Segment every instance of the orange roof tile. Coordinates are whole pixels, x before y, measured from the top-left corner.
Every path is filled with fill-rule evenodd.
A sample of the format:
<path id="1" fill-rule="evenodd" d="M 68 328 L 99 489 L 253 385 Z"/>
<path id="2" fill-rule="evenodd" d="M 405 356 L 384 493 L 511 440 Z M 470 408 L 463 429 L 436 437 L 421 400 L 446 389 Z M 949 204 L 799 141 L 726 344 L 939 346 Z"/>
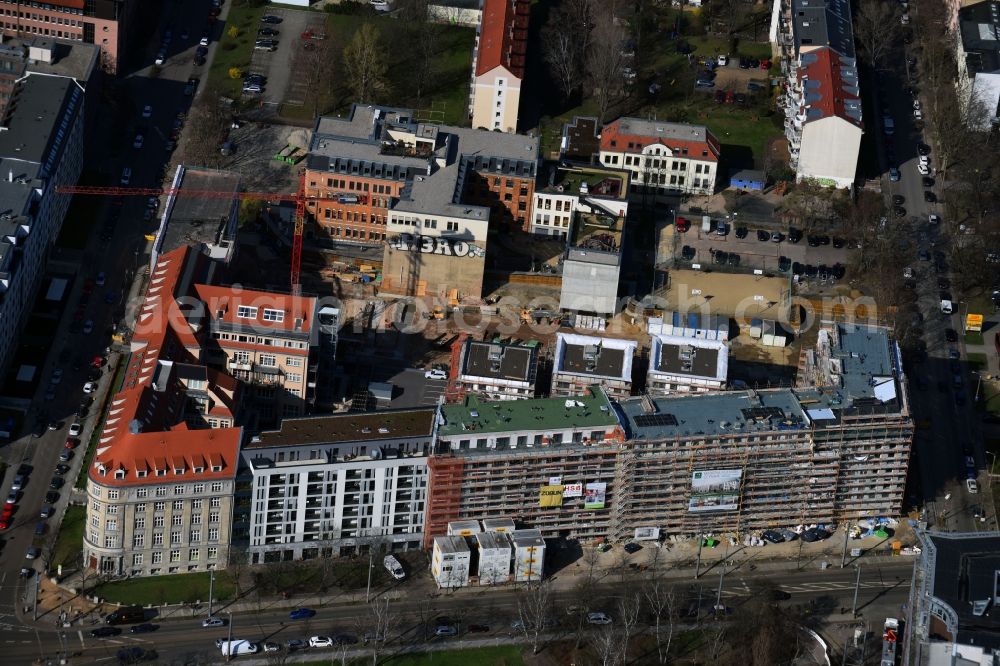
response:
<path id="1" fill-rule="evenodd" d="M 214 320 L 220 320 L 233 325 L 252 325 L 257 329 L 308 333 L 312 323 L 312 316 L 316 302 L 316 298 L 219 286 L 197 284 L 193 287 L 197 297 L 206 305 L 206 313 Z M 240 305 L 252 309 L 253 317 L 241 317 L 239 311 Z M 271 318 L 265 320 L 265 314 Z"/>
<path id="2" fill-rule="evenodd" d="M 141 485 L 154 483 L 229 479 L 235 477 L 242 430 L 238 428 L 192 430 L 182 426 L 166 432 L 130 433 L 116 439 L 114 445 L 96 453 L 89 473 L 91 478 L 102 485 L 111 486 Z M 167 455 L 173 460 L 182 459 L 185 463 L 182 475 L 174 472 L 181 467 L 167 466 Z M 213 471 L 213 466 L 205 466 L 203 454 L 207 454 L 218 471 Z M 151 470 L 144 479 L 137 476 L 136 470 Z M 202 473 L 195 473 L 195 468 L 203 468 Z"/>
<path id="3" fill-rule="evenodd" d="M 530 9 L 527 0 L 485 0 L 483 5 L 476 68 L 476 76 L 480 76 L 500 66 L 504 67 L 521 80 L 524 76 L 527 33 Z"/>
<path id="4" fill-rule="evenodd" d="M 620 132 L 621 118 L 608 124 L 601 130 L 600 147 L 602 151 L 630 153 L 641 153 L 646 146 L 653 145 L 661 145 L 671 150 L 672 154 L 690 159 L 715 162 L 719 160 L 721 148 L 715 136 L 705 128 L 705 141 L 666 138 L 650 134 L 632 134 Z"/>

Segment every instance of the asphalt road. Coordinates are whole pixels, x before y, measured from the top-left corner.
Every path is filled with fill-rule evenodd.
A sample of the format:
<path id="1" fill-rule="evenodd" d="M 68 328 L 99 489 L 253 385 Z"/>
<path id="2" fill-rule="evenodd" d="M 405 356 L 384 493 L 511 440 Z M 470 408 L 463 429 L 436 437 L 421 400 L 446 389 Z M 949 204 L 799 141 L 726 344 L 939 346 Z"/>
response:
<path id="1" fill-rule="evenodd" d="M 122 317 L 130 288 L 148 257 L 149 244 L 143 236 L 156 229 L 157 219 L 145 220 L 146 198 L 126 197 L 118 206 L 110 197 L 102 201 L 92 236 L 82 255 L 80 270 L 65 303 L 54 346 L 43 368 L 28 425 L 58 421 L 61 426 L 36 438 L 27 433 L 4 448 L 0 453 L 11 468 L 3 479 L 0 491 L 6 496 L 19 463 L 26 462 L 34 468 L 19 498 L 12 526 L 6 532 L 0 557 L 0 646 L 35 636 L 33 629 L 16 626 L 15 609 L 31 604 L 34 583 L 18 576 L 24 565 L 44 570 L 83 458 L 84 445 L 77 449 L 44 538 L 35 537 L 34 530 L 70 424 L 77 419 L 76 412 L 88 374 L 87 361 L 110 345 L 110 328 Z M 89 144 L 88 164 L 98 165 L 106 185 L 118 185 L 124 167 L 132 169 L 131 186 L 159 185 L 169 154 L 165 148 L 177 113 L 187 111 L 192 98 L 182 93 L 188 78 L 199 74 L 193 63 L 194 48 L 203 31 L 208 5 L 198 0 L 165 3 L 159 25 L 166 26 L 149 40 L 147 64 L 151 65 L 164 31 L 169 28 L 173 34 L 169 60 L 154 77 L 149 65 L 115 83 L 110 83 Z M 85 425 L 80 439 L 86 444 L 99 416 L 98 411 L 112 379 L 106 363 L 88 418 L 79 420 Z M 43 399 L 53 368 L 64 370 L 51 402 Z M 105 287 L 94 286 L 89 298 L 83 297 L 84 283 L 102 271 L 108 276 Z M 93 320 L 93 332 L 85 335 L 79 322 L 73 324 L 76 310 L 82 311 L 81 320 Z M 30 545 L 43 546 L 41 557 L 33 563 L 24 557 Z M 100 239 L 101 229 L 112 220 L 117 220 L 109 240 Z M 145 138 L 141 148 L 133 148 L 135 134 L 141 130 Z M 36 649 L 51 647 L 52 635 L 36 642 Z M 145 105 L 151 106 L 150 118 L 142 117 Z M 5 663 L 28 663 L 4 658 Z M 181 38 L 186 29 L 188 40 Z"/>
<path id="2" fill-rule="evenodd" d="M 950 267 L 947 261 L 949 238 L 946 219 L 941 225 L 930 225 L 929 214 L 942 215 L 942 204 L 925 202 L 924 191 L 929 190 L 941 196 L 940 184 L 926 188 L 918 171 L 918 142 L 930 143 L 916 125 L 912 102 L 920 99 L 921 80 L 915 61 L 906 62 L 912 51 L 908 48 L 891 65 L 891 70 L 880 73 L 878 85 L 880 148 L 884 168 L 883 185 L 887 208 L 891 210 L 893 197 L 902 195 L 907 216 L 901 220 L 890 215 L 889 224 L 904 225 L 913 246 L 909 266 L 914 272 L 913 284 L 927 358 L 906 368 L 909 377 L 915 419 L 929 427 L 917 429 L 914 451 L 921 491 L 916 499 L 924 501 L 928 523 L 937 529 L 954 530 L 983 529 L 986 525 L 978 518 L 985 514 L 990 526 L 996 525 L 987 493 L 985 474 L 979 476 L 980 493 L 970 494 L 965 485 L 965 455 L 972 455 L 979 471 L 985 468 L 979 419 L 974 412 L 975 377 L 970 375 L 964 362 L 965 350 L 961 334 L 964 311 L 961 303 L 954 302 L 954 311 L 950 316 L 941 312 L 942 291 L 950 295 Z M 895 133 L 886 137 L 881 120 L 888 113 L 895 120 Z M 888 166 L 898 164 L 900 181 L 890 182 Z M 945 338 L 947 328 L 959 332 L 958 341 L 950 343 Z M 932 172 L 936 164 L 933 144 L 929 155 Z M 916 39 L 936 37 L 916 35 Z"/>
<path id="3" fill-rule="evenodd" d="M 122 635 L 106 638 L 92 638 L 87 627 L 57 632 L 0 633 L 9 663 L 25 663 L 37 657 L 56 658 L 62 650 L 77 654 L 71 663 L 98 663 L 115 658 L 117 651 L 134 644 L 157 652 L 161 664 L 206 663 L 220 660 L 215 640 L 229 637 L 229 627 L 203 629 L 199 618 L 170 621 L 150 620 L 159 627 L 155 632 L 132 636 L 125 625 Z M 433 628 L 436 618 L 446 616 L 462 630 L 459 638 L 426 637 L 427 642 L 465 640 L 500 641 L 510 637 L 510 622 L 518 617 L 516 592 L 508 591 L 478 591 L 470 589 L 452 596 L 419 597 L 391 603 L 391 612 L 394 618 L 388 649 L 419 644 L 425 640 L 422 626 Z M 367 610 L 354 605 L 318 609 L 314 618 L 291 621 L 286 610 L 269 611 L 265 604 L 258 613 L 232 616 L 232 636 L 257 642 L 267 640 L 283 644 L 291 638 L 307 640 L 310 635 L 348 634 L 359 637 L 372 627 Z M 804 605 L 821 614 L 839 614 L 841 609 L 851 609 L 857 570 L 833 568 L 770 575 L 770 580 L 791 597 L 782 604 Z M 897 613 L 908 596 L 912 559 L 893 559 L 879 565 L 864 565 L 860 581 L 857 609 L 877 624 L 886 614 Z M 700 597 L 702 617 L 707 616 L 715 604 L 719 581 L 718 571 L 710 570 L 698 581 L 686 578 L 675 583 L 684 596 L 684 609 L 694 609 Z M 735 609 L 747 600 L 763 577 L 737 569 L 724 577 L 722 604 Z M 603 610 L 614 617 L 620 584 L 613 575 L 589 607 L 594 610 Z M 555 594 L 554 608 L 560 610 L 580 601 L 572 592 Z M 557 613 L 561 625 L 551 633 L 553 638 L 573 632 L 575 623 Z M 487 625 L 490 631 L 468 634 L 463 627 L 473 624 Z M 224 608 L 213 611 L 216 616 L 228 617 Z M 335 650 L 324 650 L 330 656 Z"/>

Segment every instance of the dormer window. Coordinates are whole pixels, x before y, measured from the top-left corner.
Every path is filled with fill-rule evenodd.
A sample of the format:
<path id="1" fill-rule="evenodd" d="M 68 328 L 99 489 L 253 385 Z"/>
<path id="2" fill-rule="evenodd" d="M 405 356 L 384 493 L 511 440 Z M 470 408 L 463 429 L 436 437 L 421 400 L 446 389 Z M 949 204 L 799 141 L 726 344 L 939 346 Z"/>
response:
<path id="1" fill-rule="evenodd" d="M 163 469 L 157 469 L 155 473 L 157 477 L 164 476 L 165 476 L 167 470 Z"/>
<path id="2" fill-rule="evenodd" d="M 283 322 L 284 316 L 284 311 L 275 309 L 268 308 L 264 308 L 263 313 L 263 320 L 266 321 L 279 323 Z"/>
<path id="3" fill-rule="evenodd" d="M 194 473 L 196 474 L 200 474 L 204 472 L 204 467 L 197 466 L 193 468 Z"/>
<path id="4" fill-rule="evenodd" d="M 116 470 L 114 478 L 120 480 L 125 478 L 125 471 L 123 470 Z"/>
<path id="5" fill-rule="evenodd" d="M 213 465 L 211 468 L 212 472 L 221 472 L 222 470 L 222 466 L 220 465 Z"/>
<path id="6" fill-rule="evenodd" d="M 257 307 L 248 306 L 240 305 L 237 309 L 237 318 L 244 319 L 252 319 L 256 320 L 258 311 Z"/>
<path id="7" fill-rule="evenodd" d="M 136 474 L 137 478 L 146 478 L 148 473 L 147 470 L 137 470 Z"/>
<path id="8" fill-rule="evenodd" d="M 174 474 L 177 475 L 183 475 L 185 470 L 182 468 L 174 468 Z"/>

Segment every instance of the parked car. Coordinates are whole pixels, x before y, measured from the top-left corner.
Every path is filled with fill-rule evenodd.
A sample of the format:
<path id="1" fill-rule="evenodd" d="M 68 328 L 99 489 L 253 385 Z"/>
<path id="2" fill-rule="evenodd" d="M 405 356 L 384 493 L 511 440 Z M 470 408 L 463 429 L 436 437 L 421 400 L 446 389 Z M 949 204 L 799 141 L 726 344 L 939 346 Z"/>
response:
<path id="1" fill-rule="evenodd" d="M 436 626 L 434 633 L 436 636 L 443 637 L 453 637 L 458 635 L 458 629 L 455 627 L 447 625 Z"/>
<path id="2" fill-rule="evenodd" d="M 612 620 L 610 616 L 602 612 L 592 612 L 587 614 L 587 621 L 589 624 L 602 625 L 607 625 L 612 623 Z"/>
<path id="3" fill-rule="evenodd" d="M 774 530 L 765 530 L 762 534 L 762 538 L 774 544 L 783 543 L 785 540 L 784 536 L 781 533 Z"/>
<path id="4" fill-rule="evenodd" d="M 438 369 L 433 369 L 425 371 L 425 379 L 442 380 L 447 380 L 447 373 L 442 370 Z"/>
<path id="5" fill-rule="evenodd" d="M 631 554 L 643 549 L 642 545 L 634 542 L 629 543 L 625 544 L 624 549 L 627 553 Z"/>
<path id="6" fill-rule="evenodd" d="M 315 648 L 332 647 L 334 644 L 332 637 L 317 635 L 309 637 L 308 643 L 310 648 Z"/>
<path id="7" fill-rule="evenodd" d="M 289 618 L 292 620 L 298 620 L 307 619 L 311 618 L 316 615 L 316 611 L 308 608 L 299 608 L 292 610 L 289 614 Z"/>
<path id="8" fill-rule="evenodd" d="M 220 627 L 225 626 L 226 620 L 222 618 L 216 617 L 209 617 L 202 621 L 201 626 L 204 628 L 209 628 Z"/>

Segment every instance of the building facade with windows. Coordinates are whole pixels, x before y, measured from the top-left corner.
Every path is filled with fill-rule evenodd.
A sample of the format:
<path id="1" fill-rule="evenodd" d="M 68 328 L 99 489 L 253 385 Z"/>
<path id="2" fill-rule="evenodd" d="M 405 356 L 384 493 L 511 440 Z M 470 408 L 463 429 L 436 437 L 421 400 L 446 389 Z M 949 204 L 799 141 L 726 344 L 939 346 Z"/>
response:
<path id="1" fill-rule="evenodd" d="M 537 184 L 532 205 L 531 233 L 542 236 L 569 237 L 576 212 L 624 220 L 628 212 L 629 172 L 616 170 L 582 167 L 568 167 L 551 165 L 542 171 L 541 178 L 546 180 Z"/>
<path id="2" fill-rule="evenodd" d="M 554 353 L 551 392 L 552 396 L 576 396 L 589 394 L 592 386 L 598 385 L 614 399 L 625 399 L 631 395 L 633 361 L 638 345 L 637 341 L 562 333 L 557 333 Z"/>
<path id="3" fill-rule="evenodd" d="M 83 0 L 50 0 L 46 2 L 25 3 L 19 0 L 0 0 L 0 21 L 4 35 L 17 37 L 42 36 L 93 44 L 101 47 L 100 63 L 103 70 L 111 74 L 118 73 L 120 56 L 129 45 L 132 26 L 140 3 L 135 0 L 102 0 L 98 2 Z"/>
<path id="4" fill-rule="evenodd" d="M 476 395 L 492 400 L 526 399 L 534 397 L 539 353 L 537 341 L 522 343 L 464 339 L 461 351 L 461 364 L 457 378 L 457 383 L 462 393 L 468 395 Z"/>
<path id="5" fill-rule="evenodd" d="M 670 196 L 678 194 L 705 195 L 714 193 L 721 151 L 719 141 L 705 126 L 665 122 L 626 117 L 615 120 L 601 129 L 599 161 L 604 167 L 627 170 L 630 174 L 630 190 L 633 198 Z"/>
<path id="6" fill-rule="evenodd" d="M 85 134 L 84 88 L 69 77 L 31 75 L 15 84 L 0 127 L 0 275 L 0 371 L 6 372 L 18 345 L 20 334 L 41 283 L 46 263 L 64 220 L 72 195 L 56 193 L 57 187 L 76 184 L 82 168 Z"/>
<path id="7" fill-rule="evenodd" d="M 742 535 L 758 530 L 898 514 L 902 506 L 914 426 L 899 349 L 883 329 L 827 324 L 801 373 L 798 388 L 630 398 L 613 404 L 599 387 L 586 396 L 487 403 L 473 398 L 442 408 L 437 443 L 430 459 L 426 540 L 445 533 L 448 522 L 472 518 L 511 518 L 518 524 L 539 529 L 544 537 L 630 539 L 638 532 L 689 536 L 709 531 Z"/>
<path id="8" fill-rule="evenodd" d="M 235 543 L 246 550 L 250 564 L 336 556 L 359 552 L 380 545 L 394 551 L 422 546 L 427 472 L 426 462 L 435 435 L 435 410 L 429 408 L 364 414 L 345 414 L 283 420 L 280 429 L 256 434 L 243 448 L 234 522 Z"/>
<path id="9" fill-rule="evenodd" d="M 517 131 L 520 92 L 525 70 L 530 9 L 529 0 L 483 0 L 473 59 L 474 63 L 470 85 L 469 114 L 473 128 L 503 131 L 513 133 Z"/>
<path id="10" fill-rule="evenodd" d="M 646 392 L 651 395 L 668 395 L 673 393 L 721 391 L 726 388 L 728 369 L 728 347 L 725 341 L 704 339 L 677 335 L 660 335 L 651 335 L 652 344 L 646 381 Z"/>
<path id="11" fill-rule="evenodd" d="M 355 105 L 347 118 L 326 117 L 318 119 L 306 167 L 306 192 L 309 197 L 308 210 L 323 233 L 332 239 L 384 246 L 382 293 L 404 296 L 440 295 L 478 298 L 481 292 L 488 230 L 492 225 L 528 229 L 537 167 L 539 139 L 517 135 L 416 122 L 410 109 Z"/>

